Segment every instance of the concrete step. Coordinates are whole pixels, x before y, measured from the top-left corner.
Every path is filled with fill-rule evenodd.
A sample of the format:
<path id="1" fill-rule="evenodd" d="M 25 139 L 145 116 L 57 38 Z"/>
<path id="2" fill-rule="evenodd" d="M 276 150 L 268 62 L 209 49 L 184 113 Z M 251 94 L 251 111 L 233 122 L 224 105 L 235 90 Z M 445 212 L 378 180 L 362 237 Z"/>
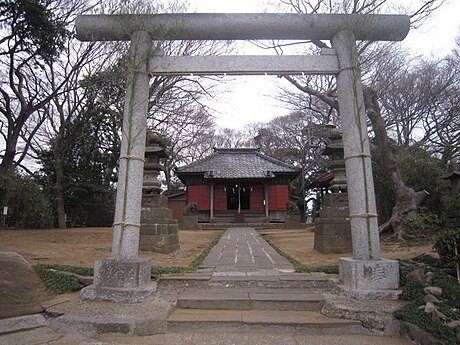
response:
<path id="1" fill-rule="evenodd" d="M 339 276 L 321 273 L 286 273 L 270 271 L 242 272 L 205 272 L 201 271 L 194 273 L 176 274 L 162 275 L 159 284 L 163 286 L 168 285 L 182 285 L 188 287 L 199 287 L 204 289 L 213 288 L 257 288 L 261 287 L 268 288 L 286 289 L 295 288 L 313 288 L 330 289 L 336 287 Z"/>
<path id="2" fill-rule="evenodd" d="M 338 277 L 334 275 L 330 275 L 319 273 L 304 273 L 306 274 L 277 272 L 274 274 L 262 274 L 259 272 L 244 272 L 242 276 L 240 272 L 215 272 L 209 280 L 209 285 L 213 287 L 238 287 L 242 288 L 246 287 L 285 288 L 332 288 L 336 286 L 338 281 Z"/>
<path id="3" fill-rule="evenodd" d="M 177 299 L 179 308 L 190 309 L 223 309 L 246 310 L 293 310 L 297 311 L 302 310 L 316 311 L 321 310 L 324 303 L 323 297 L 307 289 L 284 289 L 256 288 L 252 289 L 244 288 L 223 288 L 219 289 L 189 289 L 182 293 Z"/>
<path id="4" fill-rule="evenodd" d="M 189 330 L 209 332 L 209 331 L 232 330 L 236 330 L 239 332 L 268 331 L 300 333 L 319 334 L 365 334 L 366 332 L 359 321 L 341 319 L 329 318 L 316 311 L 241 310 L 197 309 L 176 309 L 169 317 L 167 321 L 168 333 L 176 331 L 185 331 Z"/>

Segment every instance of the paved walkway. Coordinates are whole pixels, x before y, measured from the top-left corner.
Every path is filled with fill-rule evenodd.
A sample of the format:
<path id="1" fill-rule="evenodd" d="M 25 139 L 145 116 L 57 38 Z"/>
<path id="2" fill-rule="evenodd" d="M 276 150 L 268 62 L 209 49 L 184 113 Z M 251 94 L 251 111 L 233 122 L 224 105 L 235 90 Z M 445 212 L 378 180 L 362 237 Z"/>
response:
<path id="1" fill-rule="evenodd" d="M 292 264 L 285 258 L 280 255 L 252 228 L 229 228 L 223 235 L 218 243 L 204 260 L 200 268 L 207 269 L 218 272 L 248 272 L 268 270 L 273 270 L 283 272 L 294 272 Z"/>

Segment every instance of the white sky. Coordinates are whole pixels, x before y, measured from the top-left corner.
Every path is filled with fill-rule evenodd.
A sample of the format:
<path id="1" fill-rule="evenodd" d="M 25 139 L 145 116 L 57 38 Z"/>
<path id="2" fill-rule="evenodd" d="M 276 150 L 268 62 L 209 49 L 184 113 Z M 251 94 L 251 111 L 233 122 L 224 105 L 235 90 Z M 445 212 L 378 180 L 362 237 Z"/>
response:
<path id="1" fill-rule="evenodd" d="M 227 92 L 218 95 L 207 103 L 211 107 L 215 110 L 216 121 L 219 126 L 237 129 L 241 129 L 247 124 L 254 122 L 266 122 L 274 117 L 288 114 L 290 110 L 283 108 L 282 104 L 273 99 L 273 95 L 277 93 L 278 88 L 277 83 L 278 79 L 274 76 L 253 76 L 249 77 L 236 77 L 227 79 L 224 87 Z M 450 0 L 439 9 L 437 14 L 416 31 L 411 31 L 403 43 L 409 47 L 415 55 L 435 56 L 442 57 L 449 53 L 454 45 L 455 38 L 460 32 L 460 0 Z M 190 9 L 203 13 L 245 13 L 264 12 L 266 0 L 189 0 Z M 263 50 L 247 46 L 238 50 L 242 54 L 264 54 Z M 405 4 L 409 0 L 403 0 Z"/>

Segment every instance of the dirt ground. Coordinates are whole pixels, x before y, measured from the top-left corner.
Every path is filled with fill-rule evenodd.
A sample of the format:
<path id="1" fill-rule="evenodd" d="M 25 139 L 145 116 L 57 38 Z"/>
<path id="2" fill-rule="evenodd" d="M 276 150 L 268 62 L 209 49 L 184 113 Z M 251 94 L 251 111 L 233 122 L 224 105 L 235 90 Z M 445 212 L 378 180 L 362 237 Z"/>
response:
<path id="1" fill-rule="evenodd" d="M 20 254 L 33 265 L 40 263 L 62 264 L 86 267 L 92 267 L 95 260 L 110 257 L 112 241 L 112 228 L 79 228 L 77 229 L 25 230 L 0 230 L 0 251 L 14 251 Z M 268 239 L 281 249 L 305 265 L 320 265 L 337 263 L 337 258 L 345 256 L 351 256 L 351 254 L 322 254 L 313 250 L 314 236 L 310 229 L 300 229 L 298 230 L 268 230 L 259 232 L 267 235 Z M 181 252 L 177 256 L 144 252 L 140 253 L 140 257 L 151 258 L 153 266 L 188 266 L 209 244 L 221 231 L 179 231 Z M 382 257 L 395 259 L 410 258 L 422 254 L 431 250 L 432 245 L 410 246 L 406 243 L 382 242 Z"/>
<path id="2" fill-rule="evenodd" d="M 339 257 L 350 257 L 353 253 L 345 254 L 323 254 L 313 249 L 314 243 L 314 238 L 313 227 L 300 230 L 282 230 L 272 231 L 274 230 L 258 231 L 262 234 L 266 235 L 267 239 L 279 248 L 303 264 L 311 266 L 321 265 L 336 264 Z M 410 245 L 406 242 L 391 242 L 381 241 L 381 257 L 389 259 L 400 259 L 411 258 L 422 254 L 432 250 L 432 244 L 418 245 Z"/>
<path id="3" fill-rule="evenodd" d="M 12 251 L 17 252 L 33 265 L 40 263 L 48 263 L 88 267 L 92 267 L 95 260 L 111 257 L 112 233 L 112 228 L 72 228 L 70 229 L 30 230 L 0 230 L 0 251 Z M 188 266 L 209 244 L 221 231 L 179 231 L 181 253 L 177 256 L 147 252 L 141 252 L 140 257 L 151 258 L 153 266 L 164 266 L 169 267 L 173 266 L 184 267 Z"/>

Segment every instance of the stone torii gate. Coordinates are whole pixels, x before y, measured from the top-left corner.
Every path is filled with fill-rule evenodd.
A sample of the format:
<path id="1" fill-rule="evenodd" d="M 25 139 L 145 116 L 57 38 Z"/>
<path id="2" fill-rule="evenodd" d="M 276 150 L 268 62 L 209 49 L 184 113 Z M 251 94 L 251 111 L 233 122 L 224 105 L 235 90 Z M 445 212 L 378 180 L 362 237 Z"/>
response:
<path id="1" fill-rule="evenodd" d="M 293 14 L 147 14 L 117 15 L 81 15 L 76 21 L 77 37 L 83 41 L 97 41 L 130 40 L 129 67 L 124 113 L 118 186 L 113 233 L 112 257 L 95 262 L 94 284 L 82 291 L 82 297 L 88 299 L 138 302 L 156 290 L 150 281 L 150 261 L 138 258 L 142 186 L 150 75 L 258 75 L 328 74 L 337 76 L 338 98 L 342 124 L 353 248 L 353 257 L 339 259 L 342 285 L 356 296 L 367 296 L 369 292 L 398 288 L 399 278 L 398 261 L 381 259 L 375 198 L 365 111 L 356 45 L 356 40 L 381 41 L 402 41 L 409 32 L 410 21 L 408 16 L 399 15 Z M 152 51 L 152 40 L 245 40 L 249 39 L 328 40 L 332 42 L 333 49 L 324 49 L 321 55 L 313 56 L 165 56 Z"/>

